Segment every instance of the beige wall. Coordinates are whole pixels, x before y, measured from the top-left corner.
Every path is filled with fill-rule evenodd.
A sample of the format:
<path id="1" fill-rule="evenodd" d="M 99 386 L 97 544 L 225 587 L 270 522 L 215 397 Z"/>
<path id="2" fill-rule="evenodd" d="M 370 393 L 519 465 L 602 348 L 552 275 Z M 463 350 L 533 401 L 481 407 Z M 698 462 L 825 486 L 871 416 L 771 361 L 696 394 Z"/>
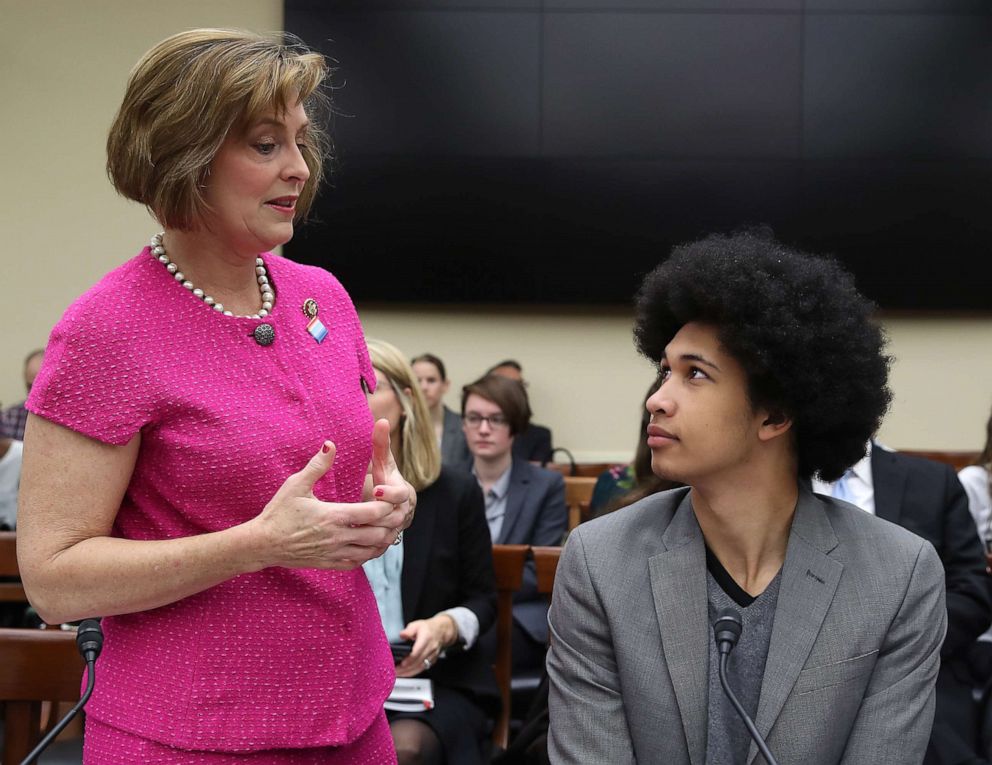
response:
<path id="1" fill-rule="evenodd" d="M 650 366 L 634 352 L 631 336 L 631 316 L 624 310 L 541 311 L 421 310 L 359 306 L 367 334 L 390 340 L 412 355 L 428 350 L 440 355 L 451 368 L 452 389 L 448 397 L 448 406 L 459 406 L 455 389 L 506 356 L 516 357 L 524 367 L 537 420 L 553 428 L 556 444 L 568 447 L 579 461 L 625 459 L 634 451 L 641 401 L 654 375 Z M 895 357 L 891 380 L 896 399 L 879 435 L 883 442 L 898 448 L 950 450 L 978 450 L 983 444 L 985 423 L 992 399 L 992 319 L 922 319 L 888 318 L 884 323 L 890 339 L 889 352 Z"/>
<path id="2" fill-rule="evenodd" d="M 105 178 L 103 144 L 130 67 L 149 46 L 170 33 L 194 26 L 234 26 L 267 31 L 281 26 L 281 3 L 276 0 L 94 0 L 90 2 L 0 0 L 0 128 L 5 141 L 3 182 L 0 186 L 0 229 L 4 236 L 0 266 L 7 323 L 0 335 L 0 401 L 7 403 L 21 399 L 20 364 L 26 350 L 41 344 L 65 307 L 106 271 L 134 254 L 157 227 L 141 208 L 117 198 Z M 625 460 L 633 450 L 641 399 L 653 373 L 631 348 L 629 314 L 621 309 L 418 309 L 359 305 L 368 333 L 394 341 L 410 354 L 430 349 L 448 361 L 455 386 L 468 381 L 494 361 L 510 355 L 524 363 L 538 420 L 554 429 L 556 442 L 571 449 L 579 460 Z M 984 421 L 992 400 L 992 316 L 980 319 L 891 319 L 887 323 L 897 361 L 892 374 L 897 399 L 880 435 L 891 445 L 904 448 L 975 449 L 981 445 Z"/>
<path id="3" fill-rule="evenodd" d="M 895 395 L 892 408 L 883 425 L 879 438 L 893 447 L 947 450 L 980 450 L 984 444 L 986 423 L 992 403 L 992 318 L 921 318 L 890 318 L 886 323 L 890 339 L 890 352 L 895 358 L 891 378 L 891 387 Z"/>

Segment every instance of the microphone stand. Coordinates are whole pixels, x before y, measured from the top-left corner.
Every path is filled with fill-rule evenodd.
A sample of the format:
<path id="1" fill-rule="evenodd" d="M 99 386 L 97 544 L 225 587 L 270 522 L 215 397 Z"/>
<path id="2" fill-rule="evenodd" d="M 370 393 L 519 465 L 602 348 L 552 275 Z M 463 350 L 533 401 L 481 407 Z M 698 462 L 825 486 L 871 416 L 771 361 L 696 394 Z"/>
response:
<path id="1" fill-rule="evenodd" d="M 744 723 L 750 736 L 755 743 L 768 765 L 779 765 L 748 714 L 733 692 L 729 684 L 727 676 L 727 666 L 731 652 L 739 640 L 743 627 L 742 620 L 739 613 L 730 607 L 721 611 L 713 625 L 719 657 L 718 674 L 722 688 L 737 713 Z"/>
<path id="2" fill-rule="evenodd" d="M 569 476 L 575 476 L 577 472 L 577 468 L 574 456 L 572 454 L 567 448 L 561 447 L 555 447 L 551 453 L 551 461 L 553 462 L 556 454 L 559 452 L 563 452 L 568 458 L 569 470 Z M 543 463 L 542 467 L 546 465 L 548 463 Z"/>
<path id="3" fill-rule="evenodd" d="M 725 652 L 721 651 L 719 662 L 719 678 L 723 689 L 737 713 L 743 721 L 751 737 L 757 745 L 758 749 L 769 765 L 779 765 L 768 748 L 753 722 L 731 689 L 727 679 L 726 669 L 729 658 L 729 650 Z"/>

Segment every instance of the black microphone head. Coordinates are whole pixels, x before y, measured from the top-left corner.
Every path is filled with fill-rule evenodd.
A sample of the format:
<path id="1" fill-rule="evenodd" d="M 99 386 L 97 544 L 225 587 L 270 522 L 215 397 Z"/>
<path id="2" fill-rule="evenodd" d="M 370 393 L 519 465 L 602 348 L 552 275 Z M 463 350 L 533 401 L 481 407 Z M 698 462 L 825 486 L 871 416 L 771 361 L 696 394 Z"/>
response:
<path id="1" fill-rule="evenodd" d="M 80 624 L 77 630 L 76 640 L 78 649 L 80 653 L 87 662 L 94 661 L 101 653 L 104 638 L 99 620 L 93 619 L 87 619 Z"/>
<path id="2" fill-rule="evenodd" d="M 739 612 L 732 608 L 725 608 L 719 612 L 713 626 L 716 643 L 719 648 L 728 652 L 734 648 L 739 640 L 743 629 L 742 619 Z"/>

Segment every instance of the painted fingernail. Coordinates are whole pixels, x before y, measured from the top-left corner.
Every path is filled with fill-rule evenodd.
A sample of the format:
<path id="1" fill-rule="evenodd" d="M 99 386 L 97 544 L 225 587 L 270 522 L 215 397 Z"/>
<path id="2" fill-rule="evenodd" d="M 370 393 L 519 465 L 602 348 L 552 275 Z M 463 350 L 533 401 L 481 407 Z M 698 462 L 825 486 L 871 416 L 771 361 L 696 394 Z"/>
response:
<path id="1" fill-rule="evenodd" d="M 329 452 L 331 448 L 331 444 L 329 442 L 325 442 L 322 447 L 320 451 L 324 454 L 330 453 Z"/>
<path id="2" fill-rule="evenodd" d="M 382 488 L 379 488 L 375 489 L 374 494 L 377 498 L 381 498 L 384 494 L 384 490 Z"/>

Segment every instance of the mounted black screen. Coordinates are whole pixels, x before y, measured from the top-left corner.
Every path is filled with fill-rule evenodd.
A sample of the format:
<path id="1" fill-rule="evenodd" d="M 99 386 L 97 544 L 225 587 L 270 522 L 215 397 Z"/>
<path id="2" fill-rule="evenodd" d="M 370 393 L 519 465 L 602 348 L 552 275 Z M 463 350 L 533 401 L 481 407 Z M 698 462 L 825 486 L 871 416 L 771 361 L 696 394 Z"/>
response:
<path id="1" fill-rule="evenodd" d="M 334 124 L 338 162 L 309 222 L 286 248 L 292 258 L 332 269 L 358 301 L 451 302 L 628 303 L 640 277 L 680 241 L 749 224 L 769 223 L 781 239 L 813 251 L 834 253 L 852 269 L 862 290 L 888 309 L 989 310 L 992 185 L 992 16 L 984 0 L 575 0 L 367 0 L 343 2 L 286 1 L 286 28 L 337 61 Z"/>

